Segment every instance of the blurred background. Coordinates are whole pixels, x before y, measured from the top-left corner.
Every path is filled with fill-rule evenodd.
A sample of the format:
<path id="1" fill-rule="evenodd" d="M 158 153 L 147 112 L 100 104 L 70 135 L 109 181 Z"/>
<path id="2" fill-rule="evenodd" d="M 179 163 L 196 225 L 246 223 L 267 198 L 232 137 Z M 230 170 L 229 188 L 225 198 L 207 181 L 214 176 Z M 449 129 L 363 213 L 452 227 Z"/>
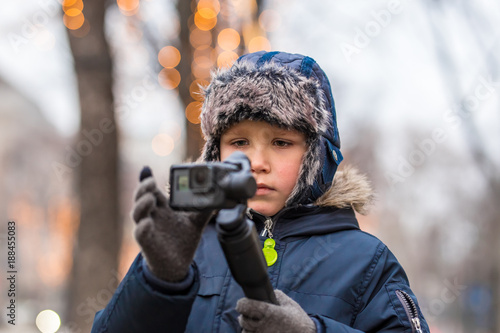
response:
<path id="1" fill-rule="evenodd" d="M 24 0 L 3 3 L 0 13 L 0 183 L 0 238 L 5 279 L 0 279 L 1 301 L 0 332 L 89 332 L 95 312 L 105 306 L 139 250 L 133 238 L 133 224 L 129 214 L 141 166 L 150 165 L 159 184 L 167 184 L 170 165 L 198 158 L 202 142 L 198 117 L 202 100 L 198 88 L 209 83 L 211 69 L 230 65 L 240 54 L 261 50 L 277 50 L 305 54 L 315 59 L 329 76 L 332 85 L 346 165 L 354 165 L 369 176 L 379 197 L 370 215 L 360 218 L 361 227 L 386 243 L 405 268 L 433 333 L 464 332 L 500 332 L 500 227 L 497 207 L 500 202 L 500 71 L 500 3 L 483 0 L 360 0 L 356 1 L 292 0 L 85 0 Z M 8 324 L 7 238 L 9 221 L 16 222 L 16 326 Z"/>

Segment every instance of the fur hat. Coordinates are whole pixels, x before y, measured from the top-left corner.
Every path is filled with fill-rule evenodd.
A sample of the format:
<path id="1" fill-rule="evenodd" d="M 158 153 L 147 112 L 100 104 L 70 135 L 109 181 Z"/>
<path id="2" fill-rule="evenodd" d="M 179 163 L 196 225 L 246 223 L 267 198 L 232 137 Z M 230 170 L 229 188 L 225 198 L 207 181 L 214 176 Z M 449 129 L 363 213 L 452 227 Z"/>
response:
<path id="1" fill-rule="evenodd" d="M 287 206 L 300 203 L 312 203 L 329 188 L 338 165 L 342 159 L 334 105 L 329 82 L 325 74 L 313 59 L 302 55 L 279 52 L 257 52 L 240 57 L 231 68 L 219 70 L 213 74 L 211 83 L 205 90 L 205 99 L 200 117 L 202 130 L 206 140 L 201 158 L 205 161 L 218 161 L 220 157 L 220 137 L 229 127 L 244 120 L 265 121 L 278 127 L 300 131 L 306 135 L 307 150 L 303 158 L 297 183 L 286 203 Z"/>

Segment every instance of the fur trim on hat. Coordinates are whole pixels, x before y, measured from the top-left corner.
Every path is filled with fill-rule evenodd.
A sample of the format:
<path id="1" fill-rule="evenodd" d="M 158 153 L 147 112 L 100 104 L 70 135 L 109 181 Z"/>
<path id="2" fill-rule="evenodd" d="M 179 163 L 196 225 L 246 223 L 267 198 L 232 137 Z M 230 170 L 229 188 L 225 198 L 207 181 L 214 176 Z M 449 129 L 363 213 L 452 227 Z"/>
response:
<path id="1" fill-rule="evenodd" d="M 320 153 L 320 140 L 321 136 L 331 124 L 331 112 L 326 107 L 325 96 L 318 81 L 313 78 L 308 78 L 296 71 L 271 61 L 259 67 L 244 61 L 235 63 L 230 69 L 221 69 L 213 74 L 211 84 L 204 90 L 205 98 L 200 118 L 202 130 L 206 140 L 202 155 L 203 161 L 216 161 L 220 159 L 220 139 L 223 133 L 231 126 L 244 120 L 264 121 L 272 125 L 287 129 L 293 129 L 305 134 L 308 148 L 304 155 L 297 184 L 293 190 L 286 204 L 292 204 L 312 184 L 321 166 Z"/>
<path id="2" fill-rule="evenodd" d="M 374 201 L 375 197 L 373 190 L 370 183 L 365 175 L 360 173 L 357 169 L 350 167 L 344 167 L 343 169 L 336 172 L 332 185 L 315 203 L 315 205 L 322 206 L 327 206 L 339 208 L 346 208 L 351 207 L 360 214 L 366 215 Z"/>

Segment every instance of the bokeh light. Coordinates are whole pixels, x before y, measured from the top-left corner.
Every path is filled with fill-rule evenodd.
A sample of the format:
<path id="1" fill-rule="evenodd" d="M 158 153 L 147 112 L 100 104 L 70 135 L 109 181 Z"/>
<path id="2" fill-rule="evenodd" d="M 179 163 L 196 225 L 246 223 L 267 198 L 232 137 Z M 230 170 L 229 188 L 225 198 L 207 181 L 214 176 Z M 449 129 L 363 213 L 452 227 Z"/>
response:
<path id="1" fill-rule="evenodd" d="M 270 32 L 275 31 L 280 27 L 281 23 L 281 16 L 279 12 L 275 10 L 269 9 L 267 9 L 262 12 L 259 17 L 259 24 L 262 29 L 267 32 Z"/>
<path id="2" fill-rule="evenodd" d="M 199 116 L 200 116 L 202 103 L 197 101 L 193 102 L 191 102 L 186 108 L 185 112 L 187 120 L 192 123 L 194 124 L 198 124 L 201 122 Z"/>
<path id="3" fill-rule="evenodd" d="M 190 84 L 189 91 L 192 98 L 197 101 L 203 101 L 204 98 L 201 87 L 204 87 L 208 86 L 209 82 L 208 80 L 200 79 L 196 79 Z"/>
<path id="4" fill-rule="evenodd" d="M 197 5 L 197 9 L 200 14 L 201 15 L 206 18 L 212 18 L 216 16 L 217 16 L 220 11 L 220 4 L 218 0 L 199 0 Z"/>
<path id="5" fill-rule="evenodd" d="M 209 8 L 202 8 L 198 10 L 198 12 L 203 18 L 208 19 L 212 19 L 216 17 L 217 15 L 217 14 L 213 9 Z"/>
<path id="6" fill-rule="evenodd" d="M 217 66 L 221 68 L 224 67 L 229 67 L 237 60 L 238 56 L 238 54 L 232 51 L 225 51 L 221 53 L 220 53 L 217 60 Z"/>
<path id="7" fill-rule="evenodd" d="M 165 46 L 159 51 L 158 56 L 158 60 L 161 65 L 166 68 L 173 68 L 177 66 L 180 62 L 181 58 L 181 55 L 178 49 L 172 46 Z"/>
<path id="8" fill-rule="evenodd" d="M 218 36 L 218 44 L 223 50 L 227 51 L 231 51 L 235 49 L 239 46 L 240 42 L 240 34 L 235 30 L 230 28 L 226 28 L 221 31 Z"/>
<path id="9" fill-rule="evenodd" d="M 75 15 L 71 15 L 71 11 L 76 10 L 77 10 L 80 12 L 82 12 L 84 7 L 83 1 L 81 0 L 64 0 L 61 4 L 63 5 L 62 6 L 64 13 L 70 16 L 74 16 Z"/>
<path id="10" fill-rule="evenodd" d="M 172 68 L 163 68 L 158 75 L 159 84 L 164 88 L 168 90 L 170 90 L 174 89 L 179 85 L 181 80 L 181 76 L 180 74 L 176 69 Z"/>
<path id="11" fill-rule="evenodd" d="M 193 54 L 194 61 L 199 64 L 206 61 L 205 58 L 209 60 L 211 62 L 211 66 L 214 64 L 217 58 L 216 50 L 209 46 L 210 45 L 207 45 L 196 48 Z"/>
<path id="12" fill-rule="evenodd" d="M 207 61 L 207 59 L 206 58 L 204 62 L 203 59 L 198 59 L 198 62 L 194 61 L 193 62 L 191 67 L 191 71 L 194 77 L 198 79 L 207 79 L 210 77 L 211 69 L 212 69 L 211 62 Z"/>
<path id="13" fill-rule="evenodd" d="M 252 52 L 263 51 L 267 51 L 267 52 L 271 51 L 271 45 L 270 41 L 266 38 L 262 36 L 258 36 L 251 39 L 248 45 L 248 51 L 252 53 Z"/>
<path id="14" fill-rule="evenodd" d="M 37 315 L 35 323 L 40 332 L 45 333 L 53 333 L 57 332 L 61 325 L 61 320 L 58 314 L 52 310 L 43 310 Z"/>
<path id="15" fill-rule="evenodd" d="M 155 154 L 159 156 L 168 156 L 173 150 L 175 145 L 174 140 L 172 137 L 165 133 L 160 133 L 153 138 L 152 143 L 152 149 Z"/>
<path id="16" fill-rule="evenodd" d="M 197 28 L 204 31 L 208 31 L 212 29 L 216 26 L 217 22 L 217 17 L 214 17 L 210 19 L 208 19 L 204 17 L 199 13 L 201 12 L 196 12 L 194 18 L 194 22 Z"/>
<path id="17" fill-rule="evenodd" d="M 195 48 L 206 45 L 210 45 L 212 41 L 212 35 L 209 31 L 201 30 L 197 28 L 196 28 L 191 31 L 190 36 L 190 41 L 191 45 Z"/>
<path id="18" fill-rule="evenodd" d="M 140 3 L 139 0 L 117 0 L 117 4 L 119 9 L 121 13 L 127 16 L 131 16 L 136 14 L 139 8 Z"/>
<path id="19" fill-rule="evenodd" d="M 80 10 L 79 13 L 75 15 L 74 16 L 75 12 L 72 12 L 72 15 L 67 15 L 69 14 L 64 14 L 63 18 L 63 22 L 66 27 L 71 30 L 75 30 L 81 28 L 84 23 L 85 19 L 83 14 Z"/>

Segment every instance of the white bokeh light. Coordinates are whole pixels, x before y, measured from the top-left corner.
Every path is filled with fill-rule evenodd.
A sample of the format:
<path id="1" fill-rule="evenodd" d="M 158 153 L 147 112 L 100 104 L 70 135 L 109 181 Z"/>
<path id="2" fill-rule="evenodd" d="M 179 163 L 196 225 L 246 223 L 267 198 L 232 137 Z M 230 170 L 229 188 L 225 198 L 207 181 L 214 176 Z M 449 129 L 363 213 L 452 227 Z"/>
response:
<path id="1" fill-rule="evenodd" d="M 37 315 L 36 320 L 36 325 L 40 332 L 45 333 L 54 333 L 58 331 L 61 325 L 61 321 L 59 315 L 55 311 L 51 310 L 43 310 Z"/>

